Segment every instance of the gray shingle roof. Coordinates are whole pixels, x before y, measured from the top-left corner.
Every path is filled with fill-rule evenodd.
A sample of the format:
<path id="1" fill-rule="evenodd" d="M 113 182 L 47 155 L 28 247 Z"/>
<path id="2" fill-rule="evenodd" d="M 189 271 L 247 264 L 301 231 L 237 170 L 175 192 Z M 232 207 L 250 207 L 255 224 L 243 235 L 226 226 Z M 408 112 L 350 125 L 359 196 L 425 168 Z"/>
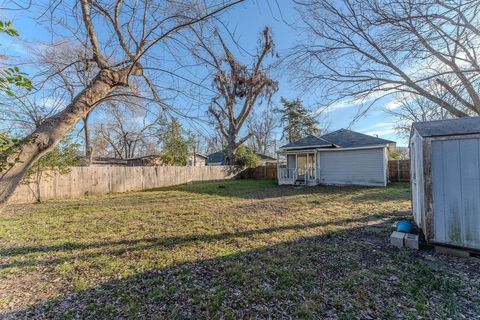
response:
<path id="1" fill-rule="evenodd" d="M 315 148 L 321 148 L 336 147 L 345 148 L 364 147 L 382 145 L 391 144 L 396 143 L 393 141 L 379 138 L 368 135 L 345 129 L 342 129 L 326 134 L 320 137 L 316 137 L 311 135 L 288 144 L 279 148 L 286 150 L 290 149 Z"/>
<path id="2" fill-rule="evenodd" d="M 466 117 L 464 118 L 460 118 L 454 119 L 433 121 L 423 122 L 416 122 L 412 125 L 417 131 L 421 136 L 426 137 L 443 136 L 454 135 L 460 135 L 480 133 L 480 117 Z"/>
<path id="3" fill-rule="evenodd" d="M 311 135 L 310 135 L 306 137 L 290 143 L 282 146 L 279 148 L 284 149 L 298 149 L 310 147 L 332 147 L 332 143 L 321 138 Z"/>
<path id="4" fill-rule="evenodd" d="M 224 163 L 225 159 L 225 152 L 223 151 L 217 151 L 219 152 L 212 153 L 207 156 L 207 163 Z"/>
<path id="5" fill-rule="evenodd" d="M 339 129 L 339 130 L 326 134 L 320 137 L 329 141 L 334 144 L 342 148 L 366 147 L 368 146 L 383 145 L 396 143 L 394 141 L 383 139 L 365 134 L 345 129 Z"/>

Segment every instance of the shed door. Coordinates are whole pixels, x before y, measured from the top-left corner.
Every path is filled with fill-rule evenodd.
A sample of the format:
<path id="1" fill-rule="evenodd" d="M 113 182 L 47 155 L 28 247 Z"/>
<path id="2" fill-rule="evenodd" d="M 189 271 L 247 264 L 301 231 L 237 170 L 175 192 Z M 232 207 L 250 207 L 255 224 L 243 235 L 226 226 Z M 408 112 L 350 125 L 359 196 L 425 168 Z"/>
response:
<path id="1" fill-rule="evenodd" d="M 374 149 L 344 150 L 331 151 L 319 150 L 320 176 L 320 182 L 327 184 L 358 185 L 384 186 L 386 182 L 385 156 L 383 147 Z"/>
<path id="2" fill-rule="evenodd" d="M 456 139 L 454 140 L 432 141 L 432 174 L 433 212 L 434 240 L 437 242 L 480 249 L 480 139 Z"/>

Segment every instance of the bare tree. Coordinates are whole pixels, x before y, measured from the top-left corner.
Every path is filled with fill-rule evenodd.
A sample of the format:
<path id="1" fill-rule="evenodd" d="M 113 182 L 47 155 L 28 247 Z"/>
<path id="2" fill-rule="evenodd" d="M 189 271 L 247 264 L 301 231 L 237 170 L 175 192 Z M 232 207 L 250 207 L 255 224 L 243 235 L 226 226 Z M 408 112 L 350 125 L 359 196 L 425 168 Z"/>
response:
<path id="1" fill-rule="evenodd" d="M 261 114 L 257 113 L 250 117 L 247 124 L 248 132 L 252 133 L 249 142 L 254 151 L 264 154 L 275 154 L 275 141 L 274 130 L 279 126 L 278 119 L 275 113 L 271 110 L 264 110 Z"/>
<path id="2" fill-rule="evenodd" d="M 63 99 L 55 95 L 37 95 L 26 92 L 20 94 L 16 94 L 12 97 L 9 97 L 0 103 L 0 124 L 10 132 L 16 135 L 24 135 L 29 133 L 42 124 L 47 119 L 58 112 L 58 111 L 63 105 Z"/>
<path id="3" fill-rule="evenodd" d="M 109 102 L 103 109 L 103 114 L 98 116 L 101 118 L 95 123 L 95 135 L 96 145 L 104 145 L 105 149 L 99 151 L 106 155 L 121 159 L 126 159 L 138 156 L 145 155 L 149 152 L 156 150 L 155 146 L 159 145 L 159 141 L 165 122 L 163 115 L 156 115 L 147 110 L 137 107 L 133 104 L 126 104 Z M 106 143 L 99 142 L 102 138 Z"/>
<path id="4" fill-rule="evenodd" d="M 205 145 L 204 150 L 207 155 L 218 151 L 222 151 L 225 149 L 226 143 L 224 136 L 219 132 L 215 131 L 210 135 L 206 137 L 205 138 Z"/>
<path id="5" fill-rule="evenodd" d="M 381 1 L 375 0 L 312 0 L 304 2 L 298 1 L 298 7 L 306 26 L 310 41 L 296 47 L 292 55 L 295 66 L 295 72 L 302 74 L 301 81 L 311 86 L 319 87 L 324 98 L 329 98 L 331 103 L 346 98 L 371 103 L 386 95 L 401 92 L 422 97 L 438 105 L 455 117 L 464 117 L 472 113 L 480 115 L 480 96 L 478 90 L 480 70 L 478 56 L 480 45 L 480 2 L 473 0 L 457 1 L 449 0 L 445 1 L 431 0 L 420 1 L 412 0 Z M 439 94 L 438 86 L 448 95 Z"/>
<path id="6" fill-rule="evenodd" d="M 82 0 L 77 2 L 65 2 L 51 1 L 41 16 L 50 15 L 49 24 L 53 27 L 52 32 L 55 36 L 64 37 L 66 32 L 71 32 L 72 37 L 84 47 L 88 55 L 87 61 L 95 66 L 98 70 L 88 84 L 74 96 L 70 103 L 57 114 L 49 118 L 33 131 L 6 161 L 7 170 L 2 171 L 0 178 L 0 205 L 5 204 L 29 168 L 42 156 L 54 148 L 61 139 L 68 132 L 97 105 L 109 97 L 116 95 L 119 88 L 129 88 L 131 77 L 141 77 L 150 88 L 152 99 L 162 103 L 154 83 L 148 76 L 151 69 L 158 70 L 158 50 L 169 41 L 174 42 L 177 34 L 188 31 L 187 27 L 201 22 L 242 1 L 241 0 L 223 1 L 132 1 L 125 0 L 105 1 Z M 103 32 L 97 32 L 100 25 Z M 55 29 L 62 29 L 58 33 Z"/>
<path id="7" fill-rule="evenodd" d="M 410 134 L 411 124 L 414 122 L 441 120 L 453 118 L 454 116 L 446 110 L 430 100 L 423 97 L 413 97 L 410 95 L 399 95 L 393 103 L 393 107 L 385 108 L 385 112 L 394 116 L 397 120 L 395 130 L 400 134 L 408 138 Z"/>
<path id="8" fill-rule="evenodd" d="M 204 41 L 204 37 L 197 30 L 198 46 L 201 50 L 194 50 L 194 55 L 212 69 L 214 73 L 213 86 L 216 93 L 208 112 L 213 116 L 216 127 L 226 141 L 226 157 L 229 164 L 235 164 L 235 150 L 251 137 L 252 133 L 246 133 L 243 137 L 239 137 L 244 124 L 256 105 L 261 104 L 259 100 L 263 98 L 269 100 L 278 88 L 277 82 L 271 79 L 268 73 L 269 68 L 263 64 L 269 55 L 273 55 L 274 49 L 274 44 L 269 28 L 264 28 L 252 66 L 248 67 L 235 58 L 219 31 L 215 31 L 216 39 L 221 46 L 218 53 L 212 43 Z"/>

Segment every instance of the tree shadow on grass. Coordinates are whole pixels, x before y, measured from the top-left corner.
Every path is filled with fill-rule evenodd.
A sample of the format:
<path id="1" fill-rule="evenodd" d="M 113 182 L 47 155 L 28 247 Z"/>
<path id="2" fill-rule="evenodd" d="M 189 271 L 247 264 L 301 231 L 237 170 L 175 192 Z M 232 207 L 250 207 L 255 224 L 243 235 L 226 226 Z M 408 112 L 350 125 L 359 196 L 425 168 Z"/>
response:
<path id="1" fill-rule="evenodd" d="M 257 199 L 276 198 L 290 196 L 318 194 L 337 196 L 347 196 L 352 194 L 352 192 L 366 193 L 364 197 L 368 198 L 369 191 L 373 191 L 377 194 L 389 194 L 391 187 L 385 187 L 345 186 L 317 185 L 319 186 L 286 186 L 288 185 L 279 186 L 276 180 L 267 180 L 238 179 L 234 180 L 215 181 L 187 184 L 177 186 L 145 190 L 142 192 L 169 191 L 177 191 L 193 193 L 204 195 L 250 199 Z M 401 184 L 401 188 L 408 190 L 408 184 Z"/>
<path id="2" fill-rule="evenodd" d="M 188 236 L 160 237 L 156 237 L 115 241 L 93 242 L 87 243 L 69 242 L 55 245 L 33 246 L 24 246 L 4 249 L 0 249 L 0 258 L 20 256 L 40 253 L 44 253 L 49 256 L 54 253 L 75 253 L 71 256 L 42 260 L 27 260 L 23 259 L 7 263 L 0 263 L 0 269 L 30 267 L 42 265 L 47 266 L 54 266 L 72 260 L 84 260 L 104 255 L 115 256 L 120 256 L 126 253 L 130 253 L 155 248 L 167 248 L 172 249 L 176 246 L 180 246 L 189 242 L 209 242 L 227 240 L 233 238 L 245 238 L 285 231 L 298 231 L 334 225 L 338 226 L 356 223 L 365 223 L 377 219 L 384 219 L 384 221 L 392 221 L 406 214 L 401 212 L 389 214 L 389 218 L 385 218 L 387 214 L 379 214 L 346 219 L 314 223 L 286 225 L 266 228 L 232 232 L 227 232 L 215 234 L 195 234 Z M 93 249 L 100 249 L 103 251 L 89 252 L 81 252 Z"/>
<path id="3" fill-rule="evenodd" d="M 377 224 L 305 238 L 241 253 L 175 265 L 125 278 L 112 280 L 97 287 L 76 293 L 67 292 L 57 299 L 2 315 L 6 319 L 126 319 L 180 319 L 190 318 L 201 319 L 224 318 L 228 319 L 245 318 L 285 319 L 290 318 L 404 318 L 419 315 L 445 317 L 460 312 L 467 316 L 475 314 L 478 310 L 460 302 L 452 309 L 446 302 L 455 294 L 459 301 L 463 301 L 463 285 L 454 285 L 454 276 L 435 272 L 419 259 L 418 254 L 388 247 L 388 234 L 384 229 L 391 221 L 384 221 Z"/>

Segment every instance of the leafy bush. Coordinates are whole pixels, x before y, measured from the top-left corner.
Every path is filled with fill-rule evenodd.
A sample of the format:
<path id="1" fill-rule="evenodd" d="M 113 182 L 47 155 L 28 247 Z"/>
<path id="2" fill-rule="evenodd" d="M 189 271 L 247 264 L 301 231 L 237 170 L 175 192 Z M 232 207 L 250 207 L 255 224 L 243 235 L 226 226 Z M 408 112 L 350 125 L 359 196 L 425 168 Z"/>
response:
<path id="1" fill-rule="evenodd" d="M 238 147 L 235 153 L 236 160 L 236 164 L 243 167 L 250 168 L 254 168 L 259 166 L 260 164 L 260 158 L 256 155 L 252 149 L 247 149 L 245 146 L 241 145 L 242 146 Z"/>

